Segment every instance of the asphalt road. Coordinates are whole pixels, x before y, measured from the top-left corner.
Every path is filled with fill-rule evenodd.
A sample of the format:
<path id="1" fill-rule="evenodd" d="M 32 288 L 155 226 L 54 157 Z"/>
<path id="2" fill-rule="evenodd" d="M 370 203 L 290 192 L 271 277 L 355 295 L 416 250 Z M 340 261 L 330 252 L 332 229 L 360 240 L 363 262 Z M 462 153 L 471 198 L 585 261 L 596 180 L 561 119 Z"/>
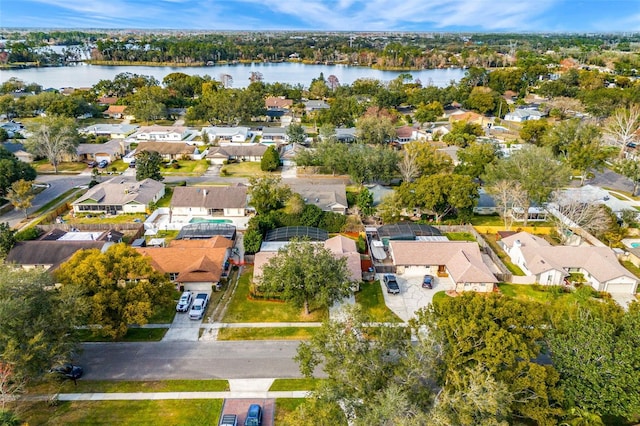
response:
<path id="1" fill-rule="evenodd" d="M 86 343 L 82 345 L 83 351 L 77 361 L 85 370 L 84 378 L 91 380 L 152 380 L 175 379 L 237 379 L 260 378 L 292 378 L 301 377 L 297 363 L 293 360 L 299 343 L 295 341 L 213 341 L 209 342 L 167 342 L 121 343 Z"/>

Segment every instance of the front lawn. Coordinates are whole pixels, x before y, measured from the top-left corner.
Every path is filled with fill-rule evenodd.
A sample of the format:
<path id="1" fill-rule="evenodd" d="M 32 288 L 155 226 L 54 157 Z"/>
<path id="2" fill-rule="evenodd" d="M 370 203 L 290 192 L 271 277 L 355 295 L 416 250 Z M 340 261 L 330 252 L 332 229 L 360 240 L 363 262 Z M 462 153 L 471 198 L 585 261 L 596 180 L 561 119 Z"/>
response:
<path id="1" fill-rule="evenodd" d="M 217 340 L 307 340 L 317 331 L 319 327 L 251 327 L 249 328 L 223 328 L 218 331 Z"/>
<path id="2" fill-rule="evenodd" d="M 540 302 L 551 302 L 560 299 L 568 300 L 574 298 L 574 293 L 563 291 L 562 287 L 558 286 L 550 286 L 541 291 L 540 286 L 525 284 L 514 284 L 500 283 L 498 286 L 500 290 L 504 295 L 521 300 L 534 300 Z"/>
<path id="3" fill-rule="evenodd" d="M 370 317 L 372 322 L 392 322 L 390 323 L 402 322 L 402 320 L 386 306 L 380 284 L 378 280 L 371 282 L 361 283 L 360 287 L 360 291 L 355 294 L 356 302 L 361 305 L 363 311 Z"/>
<path id="4" fill-rule="evenodd" d="M 276 403 L 274 419 L 274 424 L 277 425 L 284 421 L 285 417 L 290 413 L 296 410 L 297 407 L 305 402 L 305 398 L 277 398 Z M 323 423 L 318 422 L 319 425 Z"/>
<path id="5" fill-rule="evenodd" d="M 246 267 L 239 278 L 237 287 L 230 301 L 222 322 L 234 323 L 259 322 L 320 322 L 327 318 L 328 314 L 327 309 L 315 309 L 308 315 L 305 314 L 303 309 L 299 309 L 295 307 L 290 303 L 275 301 L 258 300 L 250 298 L 250 288 L 253 272 L 253 267 Z"/>
<path id="6" fill-rule="evenodd" d="M 181 160 L 177 161 L 179 168 L 173 168 L 172 166 L 164 167 L 160 168 L 161 173 L 163 174 L 172 175 L 170 174 L 179 175 L 183 174 L 190 175 L 202 175 L 208 168 L 209 164 L 207 160 L 203 159 L 204 160 Z"/>
<path id="7" fill-rule="evenodd" d="M 222 166 L 220 173 L 221 176 L 226 177 L 253 177 L 259 175 L 266 174 L 270 174 L 261 170 L 261 166 L 260 162 L 243 161 L 243 162 L 232 163 Z"/>
<path id="8" fill-rule="evenodd" d="M 58 173 L 79 173 L 85 171 L 87 168 L 87 164 L 83 162 L 63 162 L 58 165 Z M 42 174 L 50 174 L 55 172 L 53 167 L 48 160 L 41 160 L 35 161 L 30 164 L 36 169 L 37 173 Z"/>
<path id="9" fill-rule="evenodd" d="M 322 380 L 323 379 L 307 378 L 298 378 L 296 379 L 275 379 L 270 388 L 269 391 L 311 391 L 316 389 Z"/>
<path id="10" fill-rule="evenodd" d="M 141 400 L 119 401 L 90 401 L 60 402 L 54 407 L 45 402 L 31 402 L 20 418 L 29 424 L 38 425 L 122 425 L 180 425 L 199 426 L 207 424 L 217 424 L 222 410 L 223 400 L 216 399 L 206 400 Z"/>

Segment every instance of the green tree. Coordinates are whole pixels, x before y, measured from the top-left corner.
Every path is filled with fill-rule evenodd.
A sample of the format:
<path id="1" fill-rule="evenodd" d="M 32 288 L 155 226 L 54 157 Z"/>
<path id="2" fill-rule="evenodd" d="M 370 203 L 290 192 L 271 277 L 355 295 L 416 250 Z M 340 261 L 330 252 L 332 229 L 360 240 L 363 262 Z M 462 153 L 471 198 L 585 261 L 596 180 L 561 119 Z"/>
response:
<path id="1" fill-rule="evenodd" d="M 7 131 L 3 128 L 0 128 L 0 143 L 3 142 L 7 141 L 9 139 L 9 135 Z"/>
<path id="2" fill-rule="evenodd" d="M 258 289 L 268 295 L 278 295 L 284 300 L 292 302 L 297 308 L 303 308 L 306 314 L 310 313 L 312 304 L 315 308 L 329 308 L 333 303 L 341 300 L 351 294 L 348 270 L 346 264 L 346 258 L 334 256 L 330 250 L 307 241 L 297 241 L 291 243 L 284 248 L 264 266 Z"/>
<path id="3" fill-rule="evenodd" d="M 28 215 L 28 209 L 32 206 L 32 202 L 35 197 L 33 190 L 33 182 L 22 179 L 12 183 L 11 187 L 7 194 L 7 198 L 16 209 L 22 209 L 26 218 Z"/>
<path id="4" fill-rule="evenodd" d="M 143 151 L 136 156 L 136 180 L 141 181 L 148 178 L 158 181 L 162 181 L 164 178 L 159 170 L 162 163 L 162 158 L 159 153 L 152 151 Z"/>
<path id="5" fill-rule="evenodd" d="M 528 120 L 523 123 L 519 135 L 524 142 L 529 143 L 536 145 L 540 144 L 542 139 L 549 129 L 549 126 L 546 120 Z"/>
<path id="6" fill-rule="evenodd" d="M 512 402 L 504 413 L 513 412 L 509 419 L 529 420 L 539 425 L 556 425 L 562 410 L 557 406 L 562 400 L 562 394 L 557 387 L 558 373 L 551 367 L 541 366 L 534 361 L 539 354 L 546 324 L 543 310 L 535 305 L 494 294 L 486 296 L 473 293 L 464 293 L 461 297 L 445 299 L 418 312 L 416 326 L 425 327 L 425 333 L 432 335 L 443 352 L 440 360 L 442 368 L 439 380 L 445 392 L 456 392 L 456 383 L 464 383 L 465 377 L 470 378 L 470 373 L 474 371 L 489 375 L 499 383 L 506 384 L 510 393 L 500 398 L 508 397 Z"/>
<path id="7" fill-rule="evenodd" d="M 279 167 L 280 163 L 280 158 L 278 153 L 274 146 L 269 146 L 265 152 L 261 160 L 261 170 L 268 172 L 275 171 Z"/>
<path id="8" fill-rule="evenodd" d="M 469 176 L 453 174 L 437 174 L 421 177 L 412 183 L 403 183 L 397 191 L 405 205 L 412 208 L 417 207 L 429 210 L 434 214 L 436 222 L 440 222 L 445 217 L 455 211 L 461 219 L 469 216 L 479 197 L 478 186 Z"/>
<path id="9" fill-rule="evenodd" d="M 484 132 L 481 125 L 476 123 L 472 123 L 462 120 L 458 120 L 452 124 L 450 132 L 443 136 L 442 140 L 450 145 L 456 145 L 463 148 L 472 142 L 474 142 L 477 136 L 482 136 Z"/>
<path id="10" fill-rule="evenodd" d="M 416 177 L 440 173 L 448 172 L 452 170 L 452 162 L 450 157 L 444 153 L 437 150 L 432 144 L 417 141 L 413 141 L 404 145 L 404 150 L 406 151 L 409 158 L 413 158 L 413 162 L 418 172 Z"/>
<path id="11" fill-rule="evenodd" d="M 363 144 L 384 144 L 392 141 L 396 136 L 396 130 L 391 119 L 386 116 L 366 115 L 361 117 L 356 124 L 356 135 L 359 142 Z"/>
<path id="12" fill-rule="evenodd" d="M 12 153 L 2 146 L 0 146 L 0 195 L 5 195 L 13 183 L 22 179 L 29 181 L 33 181 L 37 175 L 35 169 L 29 164 L 21 161 Z"/>
<path id="13" fill-rule="evenodd" d="M 128 98 L 129 106 L 126 112 L 133 114 L 137 120 L 147 122 L 161 119 L 167 116 L 167 109 L 165 103 L 166 103 L 167 95 L 163 89 L 156 86 L 150 87 L 143 87 L 139 89 L 132 95 Z"/>
<path id="14" fill-rule="evenodd" d="M 306 134 L 304 128 L 299 124 L 293 123 L 287 127 L 286 134 L 289 140 L 289 143 L 293 143 L 302 144 L 306 141 Z"/>
<path id="15" fill-rule="evenodd" d="M 130 324 L 145 325 L 156 307 L 172 303 L 173 286 L 164 275 L 154 270 L 149 259 L 139 254 L 136 250 L 121 243 L 112 246 L 105 252 L 95 249 L 78 251 L 56 271 L 56 278 L 63 286 L 63 292 L 80 294 L 84 304 L 88 307 L 87 321 L 96 334 L 117 339 L 124 336 Z"/>
<path id="16" fill-rule="evenodd" d="M 252 254 L 257 253 L 260 249 L 263 237 L 263 236 L 259 229 L 251 227 L 247 229 L 244 235 L 243 241 L 244 249 L 247 254 Z"/>
<path id="17" fill-rule="evenodd" d="M 466 103 L 469 108 L 476 110 L 482 114 L 486 114 L 492 111 L 496 108 L 496 97 L 494 92 L 490 88 L 486 87 L 474 87 L 471 91 Z"/>
<path id="18" fill-rule="evenodd" d="M 637 160 L 629 158 L 625 158 L 616 160 L 613 164 L 613 170 L 618 173 L 629 179 L 633 184 L 632 195 L 636 195 L 640 181 L 640 164 Z"/>
<path id="19" fill-rule="evenodd" d="M 34 155 L 46 158 L 53 165 L 55 173 L 57 174 L 59 164 L 66 155 L 75 154 L 80 140 L 78 134 L 74 118 L 69 118 L 54 116 L 48 116 L 46 117 L 38 118 L 26 126 L 31 134 L 25 144 L 26 149 Z"/>
<path id="20" fill-rule="evenodd" d="M 532 146 L 527 146 L 508 157 L 487 165 L 483 179 L 490 185 L 502 180 L 519 183 L 524 196 L 522 210 L 527 213 L 532 202 L 540 204 L 547 202 L 554 191 L 567 184 L 569 180 L 570 171 L 566 164 L 559 161 L 554 157 L 550 149 Z M 527 226 L 527 215 L 525 214 L 524 226 Z"/>
<path id="21" fill-rule="evenodd" d="M 362 214 L 367 216 L 371 214 L 373 206 L 373 194 L 366 188 L 362 188 L 357 197 L 356 204 L 359 210 Z"/>
<path id="22" fill-rule="evenodd" d="M 455 173 L 466 175 L 475 179 L 480 177 L 484 172 L 486 166 L 500 158 L 500 152 L 497 144 L 489 143 L 482 143 L 474 142 L 465 148 L 460 149 L 457 153 L 459 164 L 454 168 Z"/>
<path id="23" fill-rule="evenodd" d="M 27 271 L 0 264 L 0 349 L 0 364 L 11 368 L 14 379 L 28 381 L 40 378 L 56 363 L 68 361 L 72 352 L 77 346 L 77 341 L 74 336 L 74 327 L 80 324 L 77 310 L 71 298 L 67 298 L 52 287 L 54 283 L 50 274 L 41 269 Z"/>
<path id="24" fill-rule="evenodd" d="M 271 211 L 282 208 L 291 195 L 291 189 L 287 186 L 281 184 L 281 179 L 276 177 L 267 177 L 259 178 L 253 177 L 249 179 L 250 188 L 248 192 L 250 203 L 256 210 L 260 214 L 265 214 Z"/>
<path id="25" fill-rule="evenodd" d="M 15 231 L 10 226 L 8 222 L 0 223 L 0 258 L 4 258 L 15 244 L 16 242 L 15 235 Z"/>
<path id="26" fill-rule="evenodd" d="M 631 303 L 627 312 L 618 309 L 617 315 L 601 315 L 584 308 L 578 311 L 573 317 L 559 323 L 548 339 L 553 363 L 560 373 L 560 383 L 569 405 L 603 416 L 616 416 L 629 419 L 640 411 L 640 395 L 637 391 L 640 387 L 640 354 L 637 349 L 640 342 L 640 303 Z"/>
<path id="27" fill-rule="evenodd" d="M 414 118 L 422 125 L 427 122 L 435 122 L 436 120 L 444 115 L 444 108 L 441 103 L 437 101 L 434 101 L 426 105 L 422 103 L 417 107 L 414 113 Z"/>

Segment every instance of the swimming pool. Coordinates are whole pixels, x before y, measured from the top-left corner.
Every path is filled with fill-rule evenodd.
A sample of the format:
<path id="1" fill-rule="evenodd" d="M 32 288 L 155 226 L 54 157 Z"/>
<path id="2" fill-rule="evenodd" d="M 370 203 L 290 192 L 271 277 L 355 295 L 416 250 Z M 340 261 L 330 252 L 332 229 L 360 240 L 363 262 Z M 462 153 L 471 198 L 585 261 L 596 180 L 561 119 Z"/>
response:
<path id="1" fill-rule="evenodd" d="M 638 242 L 633 242 L 635 243 L 631 243 L 630 246 L 632 248 L 638 248 L 640 247 L 640 243 Z"/>
<path id="2" fill-rule="evenodd" d="M 191 219 L 190 219 L 189 223 L 233 223 L 233 221 L 228 219 L 210 219 L 199 217 L 195 217 Z"/>

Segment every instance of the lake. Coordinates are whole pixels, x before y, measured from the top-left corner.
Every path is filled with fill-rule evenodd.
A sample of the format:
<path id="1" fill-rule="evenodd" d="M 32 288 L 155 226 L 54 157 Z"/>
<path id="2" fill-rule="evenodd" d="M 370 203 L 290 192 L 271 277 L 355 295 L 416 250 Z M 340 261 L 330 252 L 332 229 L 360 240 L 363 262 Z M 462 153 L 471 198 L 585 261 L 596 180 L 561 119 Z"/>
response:
<path id="1" fill-rule="evenodd" d="M 21 69 L 0 71 L 0 83 L 15 77 L 27 83 L 35 82 L 45 88 L 82 87 L 90 87 L 102 80 L 112 80 L 117 74 L 126 72 L 154 76 L 160 83 L 167 74 L 178 72 L 193 75 L 208 75 L 219 81 L 221 73 L 231 75 L 233 79 L 232 87 L 244 88 L 250 83 L 249 78 L 252 72 L 262 72 L 264 82 L 271 83 L 277 82 L 302 85 L 308 87 L 313 79 L 323 73 L 325 78 L 334 74 L 341 84 L 350 84 L 360 78 L 371 78 L 386 82 L 392 80 L 402 73 L 410 73 L 414 79 L 419 79 L 424 86 L 431 85 L 445 88 L 452 81 L 458 82 L 465 75 L 465 70 L 456 68 L 409 71 L 385 71 L 364 67 L 341 65 L 310 65 L 299 63 L 285 62 L 283 63 L 263 63 L 220 65 L 201 67 L 160 67 L 138 66 L 109 66 L 80 64 L 72 66 Z"/>

